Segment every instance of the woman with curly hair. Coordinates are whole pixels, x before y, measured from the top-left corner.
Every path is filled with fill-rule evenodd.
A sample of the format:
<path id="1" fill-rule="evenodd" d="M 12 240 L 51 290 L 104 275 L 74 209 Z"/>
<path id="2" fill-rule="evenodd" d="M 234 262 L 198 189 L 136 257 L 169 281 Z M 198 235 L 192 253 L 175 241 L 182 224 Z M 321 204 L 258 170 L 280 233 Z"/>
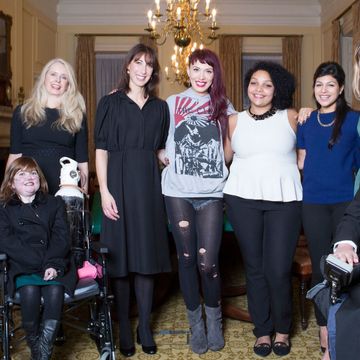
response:
<path id="1" fill-rule="evenodd" d="M 291 109 L 295 84 L 294 77 L 280 65 L 272 62 L 259 62 L 246 74 L 245 85 L 251 106 L 243 112 L 230 116 L 228 136 L 226 146 L 226 156 L 228 161 L 233 157 L 229 177 L 224 189 L 224 198 L 229 219 L 233 227 L 238 241 L 245 267 L 249 313 L 255 326 L 254 331 L 256 339 L 253 350 L 258 356 L 267 356 L 273 351 L 276 355 L 283 356 L 289 353 L 291 345 L 289 337 L 292 315 L 292 299 L 291 272 L 292 262 L 300 230 L 302 190 L 296 155 L 296 146 L 297 112 Z M 273 344 L 271 338 L 274 334 Z"/>
<path id="2" fill-rule="evenodd" d="M 10 153 L 6 168 L 17 158 L 21 156 L 29 156 L 35 159 L 43 171 L 48 184 L 50 194 L 55 194 L 59 188 L 60 158 L 65 156 L 75 159 L 78 163 L 81 179 L 81 186 L 86 193 L 88 186 L 88 139 L 84 100 L 78 89 L 74 72 L 70 64 L 62 59 L 56 58 L 49 61 L 44 67 L 33 89 L 30 97 L 24 104 L 15 109 L 11 125 L 10 140 Z"/>
<path id="3" fill-rule="evenodd" d="M 311 114 L 308 120 L 300 126 L 297 136 L 298 158 L 299 168 L 303 170 L 303 183 L 304 195 L 302 213 L 304 231 L 307 238 L 313 267 L 312 278 L 313 286 L 323 280 L 319 265 L 321 257 L 329 253 L 331 243 L 337 226 L 354 194 L 354 173 L 360 166 L 359 152 L 360 148 L 359 136 L 357 131 L 359 115 L 348 106 L 344 95 L 345 74 L 341 66 L 335 62 L 326 62 L 319 65 L 315 72 L 313 79 L 313 91 L 317 107 Z M 320 345 L 323 352 L 327 350 L 327 321 L 315 306 L 315 312 L 317 323 L 320 327 Z"/>

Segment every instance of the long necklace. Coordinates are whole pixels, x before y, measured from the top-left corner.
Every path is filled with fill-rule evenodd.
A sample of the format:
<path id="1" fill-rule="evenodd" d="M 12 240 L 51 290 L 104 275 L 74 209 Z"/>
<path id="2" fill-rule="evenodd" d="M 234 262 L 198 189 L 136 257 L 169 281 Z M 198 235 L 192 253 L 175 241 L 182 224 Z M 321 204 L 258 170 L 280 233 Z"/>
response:
<path id="1" fill-rule="evenodd" d="M 317 120 L 320 126 L 325 127 L 330 127 L 334 124 L 335 120 L 334 118 L 330 123 L 325 124 L 327 123 L 322 123 L 320 119 L 320 112 L 318 109 L 317 114 Z"/>
<path id="2" fill-rule="evenodd" d="M 271 107 L 268 111 L 262 114 L 258 115 L 251 112 L 251 107 L 249 107 L 248 110 L 249 115 L 256 121 L 263 120 L 272 116 L 276 113 L 277 109 L 275 107 Z"/>

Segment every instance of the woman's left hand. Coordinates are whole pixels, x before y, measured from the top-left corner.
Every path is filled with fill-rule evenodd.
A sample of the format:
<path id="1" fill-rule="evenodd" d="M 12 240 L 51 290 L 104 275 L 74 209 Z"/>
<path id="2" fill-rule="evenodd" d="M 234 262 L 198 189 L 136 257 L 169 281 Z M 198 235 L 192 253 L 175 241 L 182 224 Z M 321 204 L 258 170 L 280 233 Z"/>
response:
<path id="1" fill-rule="evenodd" d="M 57 271 L 53 268 L 49 268 L 45 270 L 43 279 L 46 281 L 53 280 L 57 277 Z"/>
<path id="2" fill-rule="evenodd" d="M 298 113 L 298 115 L 297 120 L 300 125 L 306 122 L 308 118 L 309 118 L 311 114 L 314 109 L 312 108 L 301 108 Z"/>
<path id="3" fill-rule="evenodd" d="M 166 150 L 164 149 L 162 149 L 158 151 L 157 156 L 158 158 L 164 166 L 170 165 L 169 164 L 169 160 L 167 156 L 166 155 Z"/>

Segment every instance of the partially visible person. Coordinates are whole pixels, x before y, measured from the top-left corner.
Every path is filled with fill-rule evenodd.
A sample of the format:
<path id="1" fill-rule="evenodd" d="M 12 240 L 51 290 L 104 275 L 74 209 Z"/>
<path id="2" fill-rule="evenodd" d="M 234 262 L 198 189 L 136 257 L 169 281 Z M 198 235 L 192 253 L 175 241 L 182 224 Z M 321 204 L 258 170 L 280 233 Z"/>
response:
<path id="1" fill-rule="evenodd" d="M 351 109 L 346 102 L 344 91 L 345 81 L 345 74 L 341 66 L 335 62 L 326 62 L 319 65 L 314 74 L 313 81 L 313 91 L 317 108 L 305 123 L 299 127 L 297 136 L 298 158 L 299 169 L 303 169 L 303 202 L 302 215 L 304 231 L 308 242 L 312 264 L 312 285 L 316 284 L 323 280 L 319 265 L 321 257 L 329 252 L 331 242 L 338 224 L 354 195 L 354 174 L 359 167 L 360 143 L 357 129 L 359 118 L 359 114 Z M 319 333 L 321 350 L 325 352 L 327 348 L 327 321 L 315 306 L 316 321 L 320 328 Z"/>
<path id="2" fill-rule="evenodd" d="M 322 360 L 334 360 L 353 359 L 355 354 L 359 353 L 360 349 L 360 344 L 358 340 L 360 335 L 360 331 L 358 327 L 353 325 L 360 321 L 359 311 L 360 305 L 360 283 L 356 282 L 345 289 L 342 289 L 342 293 L 339 297 L 339 301 L 336 304 L 329 306 L 330 299 L 327 295 L 324 299 L 322 295 L 316 302 L 323 310 L 328 309 L 326 314 L 328 331 L 328 346 L 323 356 Z M 360 191 L 358 191 L 355 197 L 346 210 L 344 215 L 340 221 L 335 233 L 332 244 L 333 246 L 333 253 L 338 259 L 351 265 L 355 265 L 359 263 L 359 257 L 358 253 L 360 244 Z M 326 300 L 326 304 L 322 303 Z"/>
<path id="3" fill-rule="evenodd" d="M 10 153 L 7 163 L 6 168 L 17 158 L 21 156 L 31 156 L 36 160 L 43 171 L 48 184 L 50 194 L 55 194 L 59 188 L 60 165 L 59 161 L 62 156 L 70 157 L 78 162 L 81 179 L 81 186 L 84 192 L 88 192 L 88 143 L 87 124 L 85 114 L 85 101 L 79 92 L 74 72 L 70 64 L 59 57 L 48 62 L 44 67 L 35 84 L 31 94 L 24 104 L 16 108 L 13 115 L 10 134 Z"/>
<path id="4" fill-rule="evenodd" d="M 354 56 L 354 63 L 353 78 L 352 87 L 355 97 L 359 102 L 360 100 L 360 42 L 355 49 Z"/>
<path id="5" fill-rule="evenodd" d="M 191 86 L 186 90 L 167 99 L 170 111 L 170 128 L 165 150 L 158 155 L 166 166 L 162 174 L 162 191 L 165 196 L 166 207 L 171 229 L 176 245 L 179 262 L 179 273 L 180 285 L 186 306 L 191 333 L 189 344 L 193 352 L 200 354 L 210 350 L 217 351 L 224 347 L 224 339 L 222 329 L 221 296 L 221 284 L 218 259 L 222 236 L 223 210 L 222 192 L 228 173 L 224 158 L 223 139 L 226 135 L 228 118 L 228 114 L 236 112 L 227 100 L 220 62 L 216 54 L 208 49 L 197 49 L 189 56 L 188 74 Z M 200 287 L 202 291 L 206 318 L 206 334 L 203 316 L 203 307 L 201 302 Z"/>
<path id="6" fill-rule="evenodd" d="M 27 343 L 31 351 L 31 359 L 38 360 L 47 360 L 51 358 L 53 345 L 60 322 L 63 307 L 64 291 L 72 295 L 75 288 L 77 278 L 75 268 L 70 260 L 70 239 L 65 210 L 65 206 L 62 199 L 47 194 L 47 183 L 43 174 L 37 163 L 30 157 L 18 157 L 7 167 L 0 190 L 0 251 L 8 255 L 9 273 L 7 286 L 10 296 L 14 295 L 15 290 L 19 290 L 21 306 L 22 325 L 25 331 Z"/>
<path id="7" fill-rule="evenodd" d="M 157 152 L 164 148 L 169 126 L 169 112 L 166 102 L 156 97 L 156 92 L 159 81 L 159 63 L 154 49 L 143 44 L 138 44 L 128 51 L 123 67 L 118 91 L 104 97 L 100 100 L 97 111 L 95 129 L 96 167 L 101 197 L 103 216 L 100 238 L 109 248 L 109 269 L 119 325 L 120 344 L 119 349 L 122 355 L 129 357 L 134 355 L 135 349 L 129 316 L 130 280 L 134 279 L 135 292 L 139 318 L 137 330 L 137 341 L 142 344 L 142 349 L 145 353 L 154 354 L 158 351 L 152 334 L 150 320 L 153 298 L 154 274 L 171 271 L 165 213 L 161 191 L 160 174 Z"/>
<path id="8" fill-rule="evenodd" d="M 267 356 L 273 351 L 276 355 L 283 356 L 288 354 L 291 348 L 290 335 L 292 320 L 292 297 L 291 274 L 292 262 L 300 230 L 302 190 L 299 171 L 297 167 L 296 148 L 297 112 L 291 109 L 295 83 L 294 77 L 280 65 L 272 62 L 259 62 L 247 72 L 244 85 L 250 101 L 250 107 L 246 110 L 231 116 L 229 120 L 229 133 L 226 146 L 226 153 L 228 162 L 233 157 L 229 176 L 224 189 L 224 195 L 226 210 L 239 244 L 245 268 L 249 312 L 255 327 L 253 332 L 256 338 L 253 350 L 256 355 Z"/>

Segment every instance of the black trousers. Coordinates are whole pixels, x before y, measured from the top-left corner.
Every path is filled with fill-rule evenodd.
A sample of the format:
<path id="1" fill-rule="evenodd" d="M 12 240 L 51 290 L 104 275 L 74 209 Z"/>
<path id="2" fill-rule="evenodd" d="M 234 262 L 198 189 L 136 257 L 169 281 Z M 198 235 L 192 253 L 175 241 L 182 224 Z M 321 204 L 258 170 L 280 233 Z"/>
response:
<path id="1" fill-rule="evenodd" d="M 338 224 L 350 202 L 340 202 L 342 203 L 330 204 L 313 204 L 303 203 L 302 208 L 302 215 L 304 232 L 307 239 L 309 248 L 312 265 L 312 287 L 323 280 L 323 276 L 320 270 L 320 260 L 323 255 L 326 255 L 332 252 L 331 245 L 332 239 L 335 233 Z M 315 306 L 315 314 L 318 326 L 326 326 L 327 322 Z"/>
<path id="2" fill-rule="evenodd" d="M 292 288 L 291 281 L 292 275 L 291 271 L 293 258 L 300 231 L 301 221 L 301 202 L 277 202 L 257 200 L 250 200 L 230 195 L 224 195 L 227 213 L 236 235 L 244 263 L 246 275 L 246 283 L 248 302 L 248 308 L 255 327 L 253 332 L 256 337 L 271 335 L 274 331 L 286 334 L 290 333 L 292 318 Z"/>

